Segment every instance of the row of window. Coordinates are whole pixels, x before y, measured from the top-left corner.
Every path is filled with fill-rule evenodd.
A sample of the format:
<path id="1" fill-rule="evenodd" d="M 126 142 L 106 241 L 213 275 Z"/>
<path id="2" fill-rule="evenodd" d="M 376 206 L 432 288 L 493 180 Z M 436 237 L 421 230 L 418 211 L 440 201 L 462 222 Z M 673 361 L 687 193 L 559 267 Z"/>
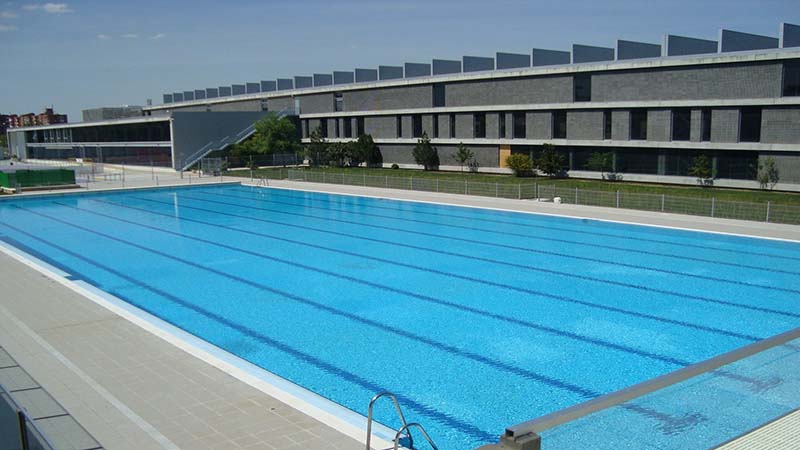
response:
<path id="1" fill-rule="evenodd" d="M 334 129 L 332 134 L 329 133 L 328 124 L 328 119 L 323 119 L 319 121 L 319 131 L 322 138 L 356 138 L 361 135 L 365 134 L 364 117 L 355 117 L 356 125 L 354 131 L 353 126 L 353 118 L 334 118 Z M 308 137 L 314 130 L 310 129 L 310 123 L 308 119 L 303 120 L 303 136 Z"/>
<path id="2" fill-rule="evenodd" d="M 762 108 L 757 107 L 748 107 L 739 109 L 739 132 L 738 141 L 743 142 L 760 142 L 761 136 Z M 497 119 L 497 134 L 498 138 L 527 139 L 526 111 L 517 111 L 510 113 L 499 113 Z M 675 141 L 689 141 L 692 137 L 692 108 L 678 108 L 671 110 L 671 129 L 670 140 Z M 351 118 L 334 119 L 335 129 L 332 135 L 328 130 L 328 119 L 320 120 L 322 137 L 351 138 L 364 133 L 364 117 L 356 117 L 357 131 L 353 134 Z M 648 109 L 641 108 L 629 110 L 629 140 L 648 140 Z M 567 110 L 551 111 L 551 139 L 567 139 Z M 448 121 L 448 132 L 441 136 L 439 127 L 440 115 L 432 114 L 432 138 L 456 138 L 457 121 L 455 112 L 445 116 Z M 712 109 L 701 109 L 699 120 L 699 141 L 707 142 L 711 140 L 712 116 Z M 487 137 L 487 112 L 472 113 L 472 138 L 482 139 Z M 603 139 L 612 140 L 613 112 L 606 109 L 603 113 Z M 411 127 L 410 137 L 417 138 L 423 135 L 422 114 L 410 115 Z M 405 137 L 403 116 L 395 116 L 395 138 Z M 507 116 L 511 116 L 511 134 L 507 134 Z M 306 120 L 306 137 L 308 132 L 308 121 Z"/>
<path id="3" fill-rule="evenodd" d="M 26 141 L 30 143 L 46 143 L 73 142 L 77 143 L 86 142 L 147 142 L 170 141 L 170 127 L 167 121 L 125 124 L 106 126 L 93 126 L 69 128 L 41 129 L 26 132 Z"/>

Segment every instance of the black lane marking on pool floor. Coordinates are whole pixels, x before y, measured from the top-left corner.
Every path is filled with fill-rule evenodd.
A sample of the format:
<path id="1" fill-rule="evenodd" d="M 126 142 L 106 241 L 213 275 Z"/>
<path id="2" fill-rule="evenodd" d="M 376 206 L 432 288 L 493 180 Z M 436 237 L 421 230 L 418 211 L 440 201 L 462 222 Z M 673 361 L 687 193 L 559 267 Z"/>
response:
<path id="1" fill-rule="evenodd" d="M 418 250 L 476 260 L 562 276 L 652 292 L 723 305 L 796 318 L 800 318 L 800 314 L 785 311 L 745 304 L 675 291 L 668 290 L 637 284 L 628 283 L 583 275 L 535 266 L 516 263 L 427 247 L 423 247 L 383 240 L 379 240 L 379 242 Z M 372 228 L 406 233 L 421 236 L 426 236 L 459 242 L 483 245 L 535 253 L 539 252 L 528 248 L 503 244 L 491 243 L 483 241 L 436 234 L 399 228 L 317 216 L 283 211 L 204 199 L 182 196 L 193 200 L 214 203 L 287 215 L 350 224 Z M 356 239 L 372 239 L 361 236 L 343 233 L 347 236 Z M 292 226 L 284 223 L 283 226 Z M 303 205 L 291 205 L 301 207 Z M 324 230 L 316 229 L 321 232 Z"/>
<path id="2" fill-rule="evenodd" d="M 686 327 L 749 341 L 756 341 L 762 338 L 753 336 L 681 321 L 605 305 L 598 304 L 561 295 L 500 283 L 415 265 L 348 251 L 342 250 L 257 232 L 229 227 L 230 230 L 242 232 L 274 240 L 361 258 L 449 277 L 505 289 L 558 301 L 573 303 L 604 310 Z M 222 215 L 232 215 L 227 213 L 181 205 L 177 208 L 194 209 Z M 284 225 L 283 223 L 244 216 L 238 216 L 249 220 Z M 109 202 L 113 205 L 134 209 L 145 212 L 152 213 L 150 210 Z M 208 225 L 217 225 L 215 224 L 181 217 L 180 220 L 190 220 Z M 174 206 L 170 203 L 161 202 L 156 200 L 142 199 L 151 202 Z M 174 214 L 169 216 L 175 218 Z"/>
<path id="3" fill-rule="evenodd" d="M 552 236 L 545 237 L 536 235 L 524 234 L 502 231 L 503 236 L 519 237 L 528 240 L 535 240 L 547 242 L 556 242 L 583 247 L 590 247 L 623 252 L 685 260 L 725 266 L 793 275 L 800 275 L 800 272 L 728 262 L 724 261 L 636 249 L 563 239 Z M 413 219 L 358 212 L 332 208 L 325 208 L 272 200 L 248 198 L 232 195 L 201 191 L 205 194 L 223 197 L 252 200 L 264 203 L 272 203 L 311 209 L 317 209 L 359 216 L 376 217 L 396 222 L 408 222 L 439 226 L 493 234 L 498 233 L 497 230 Z M 475 241 L 484 245 L 508 247 L 523 251 L 541 253 L 545 251 L 523 247 L 492 243 L 484 241 Z M 281 211 L 224 202 L 218 202 L 224 204 L 252 209 L 276 212 Z M 366 227 L 374 226 L 359 222 L 353 222 L 340 219 L 329 219 L 345 223 L 354 223 Z M 181 194 L 182 198 L 211 202 L 215 201 Z M 385 227 L 396 231 L 417 232 L 389 227 Z M 317 216 L 303 215 L 302 216 L 327 220 Z M 443 237 L 438 235 L 430 234 L 435 237 Z M 286 212 L 290 215 L 300 214 Z"/>
<path id="4" fill-rule="evenodd" d="M 534 253 L 567 258 L 596 263 L 601 263 L 642 270 L 646 270 L 688 277 L 705 279 L 709 280 L 765 289 L 789 292 L 795 294 L 800 294 L 800 290 L 785 288 L 766 286 L 755 283 L 751 283 L 743 281 L 682 272 L 673 270 L 626 263 L 570 254 L 530 248 L 519 247 L 518 250 Z M 199 199 L 192 197 L 182 196 L 182 198 L 226 205 L 252 210 L 274 211 L 269 209 L 212 200 Z M 374 240 L 376 239 L 352 235 L 341 232 L 336 232 L 297 225 L 293 225 L 285 224 L 292 227 L 303 228 L 326 233 L 336 233 L 348 237 L 365 240 Z M 155 201 L 141 197 L 132 197 L 131 198 L 148 201 Z M 776 270 L 759 268 L 758 270 L 762 270 L 770 272 L 776 272 Z M 790 275 L 800 275 L 800 273 L 789 272 Z M 483 230 L 489 232 L 493 232 L 490 230 Z M 483 241 L 476 241 L 477 244 Z"/>
<path id="5" fill-rule="evenodd" d="M 357 385 L 371 394 L 387 390 L 385 387 L 358 375 L 347 371 L 312 355 L 303 352 L 281 341 L 269 337 L 256 330 L 246 327 L 192 303 L 190 300 L 184 299 L 134 278 L 103 264 L 6 223 L 0 224 L 41 243 L 48 245 L 73 257 L 95 266 L 116 276 L 197 313 L 253 339 L 299 359 L 335 376 Z M 399 393 L 397 396 L 400 401 L 421 414 L 479 440 L 490 441 L 496 438 L 497 434 L 487 432 L 454 417 Z M 133 305 L 183 330 L 184 328 L 166 318 L 160 316 L 158 312 L 138 303 L 133 299 L 116 293 L 112 293 Z M 91 277 L 80 274 L 84 280 L 96 286 L 103 286 Z M 194 335 L 205 341 L 202 336 Z"/>
<path id="6" fill-rule="evenodd" d="M 550 226 L 493 219 L 486 218 L 482 216 L 466 216 L 419 210 L 413 212 L 420 214 L 485 222 L 571 233 L 638 241 L 725 252 L 763 257 L 772 257 L 800 261 L 800 257 L 715 247 L 671 241 L 613 234 L 573 229 L 566 229 Z M 241 189 L 226 186 L 225 191 L 235 191 L 263 196 L 263 191 L 268 190 L 270 196 L 274 196 L 308 201 L 320 203 L 330 203 L 324 199 L 308 197 L 311 195 L 320 195 L 340 199 L 352 197 L 344 194 L 308 191 L 302 191 L 306 196 L 282 194 L 286 192 L 297 192 L 297 190 L 277 188 L 263 188 Z M 424 207 L 441 207 L 457 209 L 481 210 L 509 214 L 517 214 L 525 216 L 538 216 L 535 212 L 500 210 L 494 210 L 457 205 L 441 204 L 437 205 L 428 203 L 385 198 L 358 197 L 370 200 L 383 201 L 394 203 L 420 205 Z M 387 210 L 397 212 L 408 212 L 407 209 L 377 205 L 359 204 L 348 201 L 348 206 Z M 555 216 L 559 219 L 589 222 L 603 224 L 608 222 L 597 219 L 563 216 Z M 618 223 L 635 227 L 642 232 L 647 232 L 652 228 L 664 228 L 656 226 L 639 225 L 632 223 Z M 686 230 L 665 228 L 670 231 L 682 231 L 688 233 L 707 233 L 699 230 Z M 197 188 L 197 192 L 206 193 L 215 192 Z M 548 213 L 545 217 L 553 217 Z M 251 196 L 246 199 L 256 199 Z M 757 236 L 750 239 L 759 239 Z M 612 221 L 611 224 L 619 224 Z"/>
<path id="7" fill-rule="evenodd" d="M 410 297 L 415 299 L 448 307 L 517 325 L 542 331 L 562 337 L 640 356 L 669 363 L 678 366 L 685 366 L 691 364 L 691 362 L 618 344 L 539 324 L 497 314 L 491 312 L 430 296 L 392 287 L 360 278 L 353 277 L 254 251 L 240 248 L 208 240 L 195 236 L 121 218 L 99 212 L 55 202 L 56 204 L 114 220 L 188 239 L 197 242 L 201 242 L 275 262 L 323 274 L 351 282 Z M 229 230 L 240 231 L 229 227 L 215 225 L 197 221 L 192 219 L 180 218 L 188 221 Z M 171 218 L 175 216 L 149 211 L 150 214 Z M 107 202 L 101 202 L 117 206 L 122 206 Z"/>
<path id="8" fill-rule="evenodd" d="M 585 398 L 592 398 L 601 394 L 590 389 L 525 369 L 521 368 L 478 354 L 446 344 L 376 321 L 358 316 L 349 312 L 340 310 L 299 295 L 294 294 L 232 274 L 191 261 L 120 238 L 67 221 L 53 216 L 13 205 L 22 210 L 112 241 L 120 243 L 199 269 L 284 298 L 357 322 L 383 332 L 389 332 L 398 336 L 430 346 L 444 352 L 480 363 L 498 370 L 514 374 L 522 378 L 537 381 L 543 384 L 579 395 Z"/>

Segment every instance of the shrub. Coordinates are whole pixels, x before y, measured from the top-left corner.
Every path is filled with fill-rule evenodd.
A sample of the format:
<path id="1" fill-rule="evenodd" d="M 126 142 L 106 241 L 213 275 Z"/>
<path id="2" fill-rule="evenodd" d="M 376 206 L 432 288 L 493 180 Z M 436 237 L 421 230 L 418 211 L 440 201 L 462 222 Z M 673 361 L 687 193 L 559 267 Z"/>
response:
<path id="1" fill-rule="evenodd" d="M 438 169 L 439 163 L 439 156 L 436 147 L 432 146 L 429 138 L 426 133 L 423 133 L 421 137 L 418 141 L 412 152 L 415 161 L 418 165 L 422 165 L 425 171 Z"/>
<path id="2" fill-rule="evenodd" d="M 566 161 L 563 155 L 558 154 L 552 144 L 543 144 L 543 149 L 536 165 L 539 170 L 551 177 L 553 177 L 564 174 L 565 170 Z"/>
<path id="3" fill-rule="evenodd" d="M 520 177 L 525 176 L 529 176 L 533 174 L 533 163 L 531 159 L 528 155 L 520 153 L 509 155 L 506 159 L 506 165 L 513 171 L 515 176 Z"/>
<path id="4" fill-rule="evenodd" d="M 391 166 L 391 169 L 399 169 L 399 165 L 395 163 L 394 162 Z"/>
<path id="5" fill-rule="evenodd" d="M 711 186 L 713 183 L 713 179 L 714 175 L 710 159 L 706 154 L 700 154 L 693 159 L 692 164 L 689 168 L 688 172 L 690 176 L 693 176 L 697 178 L 698 182 L 701 186 Z"/>
<path id="6" fill-rule="evenodd" d="M 465 165 L 469 165 L 470 161 L 474 158 L 474 154 L 463 142 L 459 142 L 457 149 L 457 153 L 453 154 L 453 158 L 460 164 L 461 171 L 462 173 Z"/>
<path id="7" fill-rule="evenodd" d="M 772 190 L 779 181 L 780 177 L 778 169 L 775 165 L 775 160 L 770 155 L 763 160 L 759 162 L 757 178 L 762 189 L 767 189 Z"/>

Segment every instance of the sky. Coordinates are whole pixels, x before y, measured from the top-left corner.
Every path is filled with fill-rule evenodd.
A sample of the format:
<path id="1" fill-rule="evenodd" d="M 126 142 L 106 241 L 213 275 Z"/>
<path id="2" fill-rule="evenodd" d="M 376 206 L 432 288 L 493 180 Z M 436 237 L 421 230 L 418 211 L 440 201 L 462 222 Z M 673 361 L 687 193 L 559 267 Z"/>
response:
<path id="1" fill-rule="evenodd" d="M 657 43 L 668 33 L 716 40 L 720 28 L 777 36 L 780 22 L 800 23 L 800 0 L 604 0 L 490 0 L 408 0 L 404 1 L 328 0 L 260 0 L 192 1 L 172 0 L 32 2 L 0 0 L 0 113 L 38 112 L 51 105 L 74 121 L 80 120 L 80 109 L 102 106 L 143 105 L 148 98 L 160 104 L 164 93 L 302 75 L 415 62 L 430 62 L 431 58 L 458 59 L 463 55 L 493 56 L 496 51 L 529 53 L 532 47 L 568 50 L 575 43 L 614 47 L 617 38 Z"/>

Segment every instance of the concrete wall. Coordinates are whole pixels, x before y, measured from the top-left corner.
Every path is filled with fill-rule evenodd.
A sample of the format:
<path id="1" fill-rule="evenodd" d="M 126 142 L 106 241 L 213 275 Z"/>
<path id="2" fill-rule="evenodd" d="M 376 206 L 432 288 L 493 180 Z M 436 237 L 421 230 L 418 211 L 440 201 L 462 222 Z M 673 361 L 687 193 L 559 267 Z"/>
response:
<path id="1" fill-rule="evenodd" d="M 711 137 L 711 142 L 737 142 L 739 129 L 739 108 L 718 108 L 712 110 Z"/>
<path id="2" fill-rule="evenodd" d="M 267 102 L 269 111 L 278 112 L 285 110 L 294 106 L 294 99 L 288 95 L 287 97 L 269 98 Z"/>
<path id="3" fill-rule="evenodd" d="M 403 115 L 401 121 L 402 119 L 402 138 L 413 138 L 412 129 L 412 116 L 408 115 Z"/>
<path id="4" fill-rule="evenodd" d="M 325 113 L 334 111 L 334 94 L 330 92 L 327 93 L 299 96 L 301 114 Z"/>
<path id="5" fill-rule="evenodd" d="M 415 164 L 412 154 L 413 145 L 409 144 L 380 144 L 379 146 L 383 159 L 384 164 Z M 498 146 L 482 146 L 470 145 L 469 147 L 475 155 L 474 159 L 478 164 L 479 167 L 498 167 L 499 163 L 498 150 Z M 457 151 L 457 145 L 435 145 L 439 155 L 441 165 L 446 165 L 457 166 L 460 164 L 455 160 L 454 156 Z"/>
<path id="6" fill-rule="evenodd" d="M 780 97 L 782 67 L 781 63 L 755 64 L 722 66 L 699 68 L 677 68 L 654 70 L 637 70 L 621 72 L 593 73 L 592 78 L 592 101 L 678 100 L 758 98 Z"/>
<path id="7" fill-rule="evenodd" d="M 652 109 L 648 110 L 647 139 L 649 141 L 671 141 L 671 109 Z"/>
<path id="8" fill-rule="evenodd" d="M 690 136 L 690 142 L 701 142 L 702 138 L 702 109 L 693 109 L 691 113 Z"/>
<path id="9" fill-rule="evenodd" d="M 261 100 L 248 100 L 250 101 L 245 101 L 229 103 L 222 103 L 214 104 L 210 105 L 210 111 L 261 111 Z"/>
<path id="10" fill-rule="evenodd" d="M 612 140 L 629 140 L 630 136 L 630 112 L 625 110 L 612 110 Z"/>
<path id="11" fill-rule="evenodd" d="M 447 107 L 487 105 L 523 104 L 566 102 L 572 102 L 572 75 L 568 76 L 551 76 L 531 78 L 509 79 L 503 79 L 492 81 L 482 81 L 451 83 L 446 85 L 446 103 Z"/>
<path id="12" fill-rule="evenodd" d="M 439 127 L 439 138 L 450 138 L 450 123 L 449 114 L 440 114 L 438 119 Z"/>
<path id="13" fill-rule="evenodd" d="M 467 113 L 465 114 L 456 114 L 456 139 L 472 139 L 474 134 L 473 125 L 473 113 Z"/>
<path id="14" fill-rule="evenodd" d="M 209 143 L 216 145 L 224 138 L 235 135 L 254 123 L 266 113 L 260 112 L 228 112 L 212 113 L 173 112 L 172 134 L 174 158 L 174 168 L 181 168 L 183 161 L 197 152 Z"/>
<path id="15" fill-rule="evenodd" d="M 567 111 L 567 139 L 598 140 L 603 140 L 603 111 Z"/>
<path id="16" fill-rule="evenodd" d="M 370 134 L 374 139 L 383 138 L 396 138 L 396 120 L 395 116 L 372 116 L 368 117 L 365 117 L 364 126 L 366 134 Z"/>
<path id="17" fill-rule="evenodd" d="M 346 111 L 381 110 L 393 109 L 416 108 L 428 108 L 432 107 L 432 85 L 421 85 L 419 86 L 397 87 L 343 92 L 344 107 Z"/>
<path id="18" fill-rule="evenodd" d="M 765 108 L 762 112 L 762 119 L 761 142 L 766 143 L 800 144 L 800 108 L 785 107 L 787 108 Z"/>
<path id="19" fill-rule="evenodd" d="M 759 156 L 759 163 L 763 162 L 767 157 L 771 157 L 775 161 L 775 165 L 778 170 L 780 183 L 800 183 L 800 153 L 761 153 Z"/>
<path id="20" fill-rule="evenodd" d="M 486 113 L 486 139 L 495 139 L 499 138 L 498 131 L 499 133 L 499 115 L 505 113 Z"/>
<path id="21" fill-rule="evenodd" d="M 552 139 L 552 116 L 551 112 L 543 112 L 537 111 L 535 112 L 530 112 L 526 113 L 526 134 L 528 139 Z"/>

